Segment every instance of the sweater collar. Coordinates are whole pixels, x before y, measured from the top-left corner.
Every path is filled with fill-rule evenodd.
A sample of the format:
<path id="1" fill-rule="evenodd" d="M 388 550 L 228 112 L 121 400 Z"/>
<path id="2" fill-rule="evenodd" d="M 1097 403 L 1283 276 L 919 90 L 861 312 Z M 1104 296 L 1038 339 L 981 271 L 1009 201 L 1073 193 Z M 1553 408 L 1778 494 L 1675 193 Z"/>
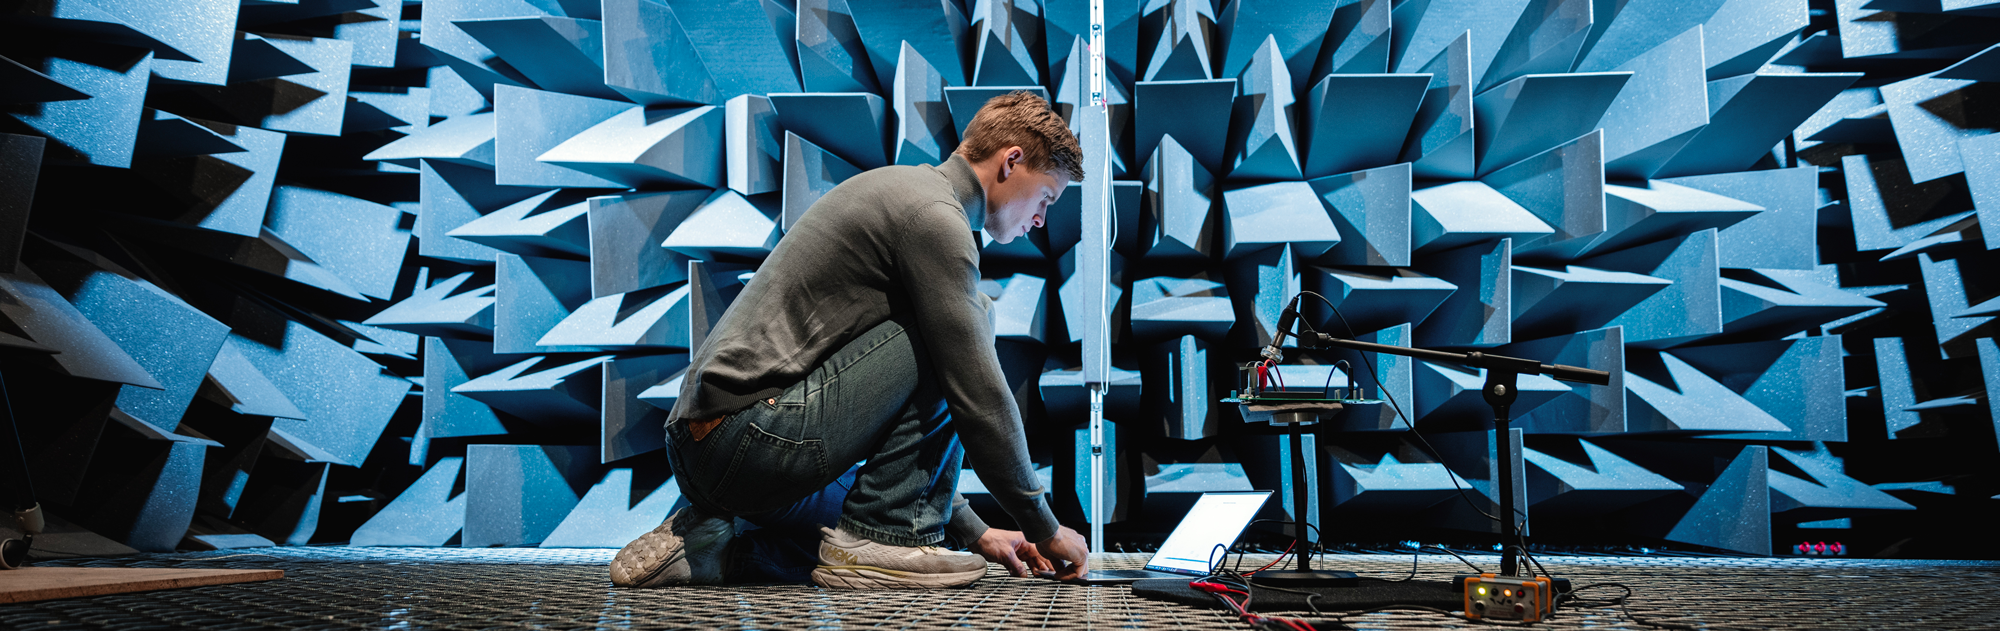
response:
<path id="1" fill-rule="evenodd" d="M 985 213 L 986 195 L 977 175 L 968 161 L 961 155 L 954 153 L 950 158 L 936 168 L 946 177 L 965 213 L 971 230 L 976 232 L 983 230 Z"/>

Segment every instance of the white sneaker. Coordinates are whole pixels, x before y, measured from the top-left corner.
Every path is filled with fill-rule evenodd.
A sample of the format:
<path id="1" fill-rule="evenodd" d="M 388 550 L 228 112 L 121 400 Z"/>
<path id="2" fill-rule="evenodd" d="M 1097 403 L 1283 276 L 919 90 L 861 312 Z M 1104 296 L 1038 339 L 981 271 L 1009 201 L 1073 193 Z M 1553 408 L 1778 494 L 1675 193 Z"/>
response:
<path id="1" fill-rule="evenodd" d="M 978 555 L 947 550 L 931 546 L 906 547 L 886 545 L 850 535 L 844 531 L 821 527 L 823 537 L 819 552 L 821 565 L 811 573 L 814 582 L 823 587 L 841 589 L 940 589 L 968 586 L 986 575 L 987 562 Z"/>
<path id="2" fill-rule="evenodd" d="M 729 545 L 735 535 L 733 520 L 706 515 L 691 507 L 686 507 L 671 515 L 659 526 L 624 546 L 611 562 L 610 573 L 615 586 L 643 588 L 695 584 L 713 584 L 722 582 Z"/>

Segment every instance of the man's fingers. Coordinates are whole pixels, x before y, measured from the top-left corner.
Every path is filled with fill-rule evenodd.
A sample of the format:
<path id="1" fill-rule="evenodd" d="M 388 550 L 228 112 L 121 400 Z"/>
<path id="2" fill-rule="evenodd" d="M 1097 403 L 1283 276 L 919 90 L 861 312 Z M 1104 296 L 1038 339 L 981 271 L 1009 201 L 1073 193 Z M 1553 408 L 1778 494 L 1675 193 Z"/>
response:
<path id="1" fill-rule="evenodd" d="M 1069 580 L 1079 578 L 1086 572 L 1086 565 L 1083 563 L 1067 563 L 1055 577 L 1058 580 Z"/>
<path id="2" fill-rule="evenodd" d="M 1053 565 L 1044 557 L 1040 553 L 1033 544 L 1025 544 L 1016 548 L 1016 551 L 1019 555 L 1021 559 L 1037 569 L 1048 571 L 1053 571 Z"/>
<path id="3" fill-rule="evenodd" d="M 1025 564 L 1020 559 L 1012 557 L 1008 557 L 1004 559 L 1003 564 L 1008 570 L 1011 575 L 1019 577 L 1027 577 L 1031 576 Z"/>

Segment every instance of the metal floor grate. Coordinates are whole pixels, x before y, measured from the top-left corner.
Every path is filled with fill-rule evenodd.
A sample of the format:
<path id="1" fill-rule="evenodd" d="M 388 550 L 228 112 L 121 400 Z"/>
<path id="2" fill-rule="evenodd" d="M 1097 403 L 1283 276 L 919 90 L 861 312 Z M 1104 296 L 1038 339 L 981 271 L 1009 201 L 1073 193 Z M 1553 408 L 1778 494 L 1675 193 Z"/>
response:
<path id="1" fill-rule="evenodd" d="M 177 627 L 211 629 L 444 629 L 477 628 L 593 629 L 946 629 L 1216 629 L 1249 628 L 1221 611 L 1141 599 L 1124 587 L 1082 587 L 1006 577 L 993 565 L 988 578 L 968 589 L 930 592 L 848 592 L 787 585 L 620 590 L 610 586 L 605 568 L 614 551 L 565 549 L 357 548 L 323 547 L 148 555 L 46 562 L 42 565 L 105 567 L 280 568 L 288 577 L 275 581 L 0 606 L 0 629 L 136 629 Z M 1717 629 L 1937 629 L 2000 628 L 1990 608 L 2000 590 L 2000 563 L 1804 559 L 1543 557 L 1549 571 L 1585 584 L 1617 581 L 1638 590 L 1629 610 L 1644 619 Z M 1491 628 L 1426 612 L 1396 611 L 1346 617 L 1353 628 L 1381 629 Z M 1410 557 L 1382 555 L 1333 555 L 1323 565 L 1392 579 L 1410 572 Z M 1542 628 L 1643 629 L 1613 608 L 1567 610 Z M 1418 579 L 1445 580 L 1467 568 L 1452 557 L 1424 555 L 1416 559 Z M 1106 569 L 1139 567 L 1147 554 L 1107 554 L 1095 562 Z M 1497 566 L 1497 556 L 1467 557 L 1482 566 Z"/>

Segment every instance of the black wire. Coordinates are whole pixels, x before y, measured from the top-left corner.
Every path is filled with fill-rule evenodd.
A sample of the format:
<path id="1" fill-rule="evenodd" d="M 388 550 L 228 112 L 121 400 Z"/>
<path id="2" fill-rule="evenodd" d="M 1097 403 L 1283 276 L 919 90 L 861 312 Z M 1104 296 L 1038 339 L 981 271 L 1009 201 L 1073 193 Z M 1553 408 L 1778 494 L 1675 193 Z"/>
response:
<path id="1" fill-rule="evenodd" d="M 1283 588 L 1265 584 L 1258 584 L 1246 577 L 1245 584 L 1256 588 L 1276 590 L 1276 591 L 1299 594 L 1306 596 L 1306 603 L 1309 609 L 1316 615 L 1326 615 L 1316 608 L 1316 606 L 1313 601 L 1321 595 L 1319 594 L 1306 591 Z"/>
<path id="2" fill-rule="evenodd" d="M 1385 582 L 1407 582 L 1414 579 L 1418 568 L 1419 554 L 1413 553 L 1412 558 L 1412 564 L 1410 572 L 1403 578 Z M 1420 546 L 1419 551 L 1422 551 Z"/>
<path id="3" fill-rule="evenodd" d="M 1215 549 L 1223 550 L 1222 563 L 1227 564 L 1230 551 L 1227 545 L 1218 543 L 1210 550 L 1209 559 L 1210 576 L 1223 576 L 1221 565 L 1216 562 L 1215 555 Z M 1297 524 L 1296 520 L 1270 519 L 1255 519 L 1245 527 L 1254 526 L 1259 523 Z M 1240 574 L 1242 561 L 1246 553 L 1238 551 L 1235 565 L 1228 572 L 1234 574 Z M 1315 525 L 1309 522 L 1303 523 L 1316 538 L 1323 536 Z M 1295 551 L 1289 549 L 1279 554 L 1278 560 L 1283 560 L 1285 556 Z M 1323 548 L 1316 544 L 1310 544 L 1317 548 Z M 1302 555 L 1305 551 L 1296 551 Z"/>
<path id="4" fill-rule="evenodd" d="M 1364 359 L 1360 363 L 1367 368 L 1381 393 L 1391 404 L 1398 417 L 1409 429 L 1411 434 L 1416 436 L 1428 454 L 1440 463 L 1444 463 L 1444 458 L 1440 454 L 1414 426 L 1393 396 L 1383 384 L 1372 363 Z M 1500 518 L 1489 513 L 1468 497 L 1466 490 L 1459 482 L 1455 473 L 1449 475 L 1459 497 L 1478 513 L 1498 523 Z M 1327 305 L 1346 331 L 1349 339 L 1355 338 L 1355 334 L 1352 328 L 1329 299 L 1322 295 L 1311 291 L 1300 291 L 1301 295 L 1312 295 L 1320 299 Z M 1302 318 L 1300 324 L 1311 330 L 1309 322 Z"/>
<path id="5" fill-rule="evenodd" d="M 1324 545 L 1319 539 L 1323 539 L 1323 535 L 1315 525 L 1309 522 L 1303 523 L 1315 539 L 1310 544 L 1312 549 L 1320 551 L 1320 555 L 1324 556 Z M 1293 524 L 1300 523 L 1295 520 L 1267 519 L 1258 519 L 1253 521 L 1248 525 L 1253 526 L 1259 523 L 1270 523 Z M 1300 554 L 1306 554 L 1308 551 L 1299 551 Z M 1239 569 L 1241 557 L 1239 552 Z M 1303 508 L 1298 512 L 1303 512 Z"/>
<path id="6" fill-rule="evenodd" d="M 1553 577 L 1528 550 L 1525 540 L 1525 537 L 1521 537 L 1522 542 L 1519 548 L 1523 557 L 1531 563 L 1541 576 Z"/>
<path id="7" fill-rule="evenodd" d="M 1232 576 L 1242 576 L 1241 566 L 1245 553 L 1240 551 L 1236 552 L 1237 558 L 1234 567 L 1226 569 L 1222 566 L 1229 563 L 1228 556 L 1231 552 L 1226 545 L 1217 543 L 1211 550 L 1209 554 L 1209 574 L 1205 575 L 1203 579 Z M 1271 562 L 1274 567 L 1278 561 L 1282 561 L 1291 552 L 1289 548 L 1286 552 L 1282 552 L 1278 555 L 1278 559 Z M 1223 555 L 1221 560 L 1218 564 L 1214 554 L 1217 549 L 1222 550 Z M 1262 520 L 1266 521 L 1281 521 L 1279 520 Z"/>
<path id="8" fill-rule="evenodd" d="M 1461 556 L 1450 550 L 1439 546 L 1420 545 L 1417 549 L 1419 553 L 1412 553 L 1412 567 L 1408 575 L 1403 578 L 1392 580 L 1382 579 L 1386 582 L 1407 582 L 1414 579 L 1417 571 L 1420 552 L 1425 549 L 1433 549 L 1445 552 L 1459 560 L 1476 573 L 1483 574 L 1483 570 Z"/>
<path id="9" fill-rule="evenodd" d="M 1450 549 L 1439 546 L 1421 546 L 1417 549 L 1420 551 L 1425 548 L 1428 548 L 1442 551 L 1456 558 L 1470 568 L 1476 573 L 1483 574 L 1485 571 Z"/>
<path id="10" fill-rule="evenodd" d="M 1210 592 L 1214 595 L 1222 597 L 1229 602 L 1230 606 L 1238 612 L 1240 616 L 1249 616 L 1249 606 L 1253 597 L 1251 588 L 1247 581 L 1241 580 L 1242 574 L 1233 570 L 1218 570 L 1208 576 L 1204 576 L 1201 580 L 1211 582 L 1228 587 L 1232 586 L 1231 581 L 1242 588 L 1238 591 L 1244 592 L 1245 600 L 1239 605 L 1222 594 Z M 1239 563 L 1241 558 L 1241 553 L 1239 553 Z"/>
<path id="11" fill-rule="evenodd" d="M 1598 606 L 1607 607 L 1615 604 L 1623 615 L 1637 624 L 1655 628 L 1694 631 L 1696 627 L 1674 623 L 1650 621 L 1632 614 L 1629 610 L 1629 602 L 1634 592 L 1629 586 L 1617 583 L 1596 583 L 1575 588 L 1565 594 L 1571 599 L 1576 599 L 1573 595 L 1590 589 L 1614 587 L 1624 590 L 1624 594 L 1604 602 Z"/>
<path id="12" fill-rule="evenodd" d="M 1342 373 L 1348 375 L 1350 384 L 1352 383 L 1352 364 L 1344 360 L 1337 360 L 1331 366 L 1337 368 L 1343 365 L 1348 365 Z M 1334 371 L 1330 369 L 1328 373 L 1325 385 L 1323 387 L 1323 397 L 1327 398 L 1331 398 L 1331 382 L 1333 378 Z M 1352 399 L 1353 395 L 1352 388 L 1350 388 L 1347 397 Z"/>
<path id="13" fill-rule="evenodd" d="M 1439 614 L 1454 619 L 1495 626 L 1512 627 L 1524 627 L 1534 623 L 1505 623 L 1479 618 L 1474 618 L 1454 612 L 1436 608 L 1418 605 L 1392 605 L 1370 609 L 1341 613 L 1331 618 L 1336 622 L 1344 625 L 1347 617 L 1390 611 L 1421 611 Z"/>
<path id="14" fill-rule="evenodd" d="M 1217 543 L 1211 550 L 1208 555 L 1208 566 L 1210 574 L 1203 579 L 1216 575 L 1222 569 L 1215 556 L 1215 550 L 1220 549 L 1223 553 L 1221 563 L 1227 563 L 1229 551 L 1227 544 Z"/>
<path id="15" fill-rule="evenodd" d="M 1249 622 L 1249 616 L 1247 609 L 1236 604 L 1234 600 L 1222 593 L 1210 592 L 1210 595 L 1222 601 L 1226 610 L 1234 612 L 1242 619 L 1246 622 Z M 1252 623 L 1254 628 L 1263 628 L 1263 623 Z"/>

